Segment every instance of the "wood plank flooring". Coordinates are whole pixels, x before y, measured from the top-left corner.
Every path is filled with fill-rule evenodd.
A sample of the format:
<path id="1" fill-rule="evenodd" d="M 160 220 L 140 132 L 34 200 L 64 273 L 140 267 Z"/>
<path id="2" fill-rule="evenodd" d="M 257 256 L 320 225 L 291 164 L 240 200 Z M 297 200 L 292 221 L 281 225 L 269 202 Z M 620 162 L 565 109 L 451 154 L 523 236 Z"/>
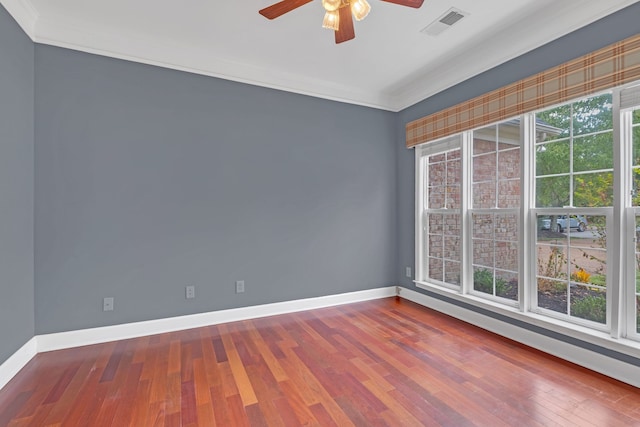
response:
<path id="1" fill-rule="evenodd" d="M 640 426 L 640 390 L 552 357 L 396 297 L 374 301 L 303 312 L 40 354 L 35 357 L 0 393 L 0 426 L 403 426 Z"/>

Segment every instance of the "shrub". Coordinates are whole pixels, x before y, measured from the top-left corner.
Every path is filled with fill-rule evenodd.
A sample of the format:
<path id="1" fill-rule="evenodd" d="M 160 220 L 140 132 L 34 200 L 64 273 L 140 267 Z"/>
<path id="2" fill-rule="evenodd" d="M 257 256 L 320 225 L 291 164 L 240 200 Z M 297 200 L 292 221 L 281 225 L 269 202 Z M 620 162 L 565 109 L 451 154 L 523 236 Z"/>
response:
<path id="1" fill-rule="evenodd" d="M 573 316 L 597 322 L 602 323 L 606 323 L 606 298 L 603 296 L 598 296 L 589 295 L 571 303 L 571 313 Z"/>
<path id="2" fill-rule="evenodd" d="M 544 259 L 538 258 L 538 265 L 539 271 L 541 271 L 543 276 L 557 278 L 561 278 L 566 277 L 565 268 L 567 262 L 567 258 L 562 249 L 556 247 L 552 247 L 549 253 L 548 259 L 545 264 Z"/>
<path id="3" fill-rule="evenodd" d="M 538 292 L 557 294 L 555 293 L 567 293 L 567 286 L 566 282 L 562 282 L 543 278 L 538 278 Z"/>
<path id="4" fill-rule="evenodd" d="M 485 269 L 481 269 L 474 271 L 474 289 L 484 293 L 493 294 L 494 276 L 491 270 Z M 506 292 L 507 282 L 503 279 L 498 276 L 495 280 L 495 285 L 496 295 L 503 294 Z"/>

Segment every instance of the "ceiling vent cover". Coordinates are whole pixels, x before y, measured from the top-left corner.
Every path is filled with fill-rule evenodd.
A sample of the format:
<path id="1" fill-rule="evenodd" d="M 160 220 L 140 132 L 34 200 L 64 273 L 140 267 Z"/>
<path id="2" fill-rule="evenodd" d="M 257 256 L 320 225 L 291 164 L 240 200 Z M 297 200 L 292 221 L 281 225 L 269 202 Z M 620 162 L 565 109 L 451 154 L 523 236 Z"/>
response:
<path id="1" fill-rule="evenodd" d="M 463 18 L 469 14 L 467 13 L 455 8 L 451 8 L 437 19 L 419 32 L 432 36 L 436 36 L 440 34 L 447 29 L 459 21 Z"/>

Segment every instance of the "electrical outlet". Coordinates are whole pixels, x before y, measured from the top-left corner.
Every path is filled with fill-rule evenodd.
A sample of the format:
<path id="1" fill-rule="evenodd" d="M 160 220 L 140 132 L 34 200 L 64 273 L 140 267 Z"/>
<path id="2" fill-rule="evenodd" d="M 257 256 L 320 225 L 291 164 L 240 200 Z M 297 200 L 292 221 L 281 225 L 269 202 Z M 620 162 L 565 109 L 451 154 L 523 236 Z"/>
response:
<path id="1" fill-rule="evenodd" d="M 235 286 L 236 284 L 236 293 L 244 293 L 245 291 L 245 282 L 243 281 L 236 281 Z"/>
<path id="2" fill-rule="evenodd" d="M 103 300 L 103 311 L 113 311 L 114 309 L 114 298 L 112 297 L 105 297 Z"/>
<path id="3" fill-rule="evenodd" d="M 406 277 L 411 278 L 412 276 L 412 268 L 410 267 L 405 267 L 405 273 Z"/>
<path id="4" fill-rule="evenodd" d="M 186 286 L 185 291 L 185 295 L 186 299 L 194 299 L 195 297 L 195 286 Z"/>

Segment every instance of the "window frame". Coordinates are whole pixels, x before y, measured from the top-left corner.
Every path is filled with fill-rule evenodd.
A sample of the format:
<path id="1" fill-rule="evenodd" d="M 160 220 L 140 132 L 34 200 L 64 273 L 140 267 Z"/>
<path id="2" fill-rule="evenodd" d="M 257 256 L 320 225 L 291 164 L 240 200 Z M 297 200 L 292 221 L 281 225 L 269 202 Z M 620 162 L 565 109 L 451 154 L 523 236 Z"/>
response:
<path id="1" fill-rule="evenodd" d="M 440 211 L 446 211 L 446 209 L 432 209 L 426 208 L 426 189 L 424 184 L 427 170 L 424 166 L 427 162 L 429 156 L 460 149 L 461 165 L 461 171 L 460 186 L 464 186 L 464 177 L 466 168 L 465 159 L 466 155 L 463 146 L 461 135 L 455 135 L 435 141 L 427 146 L 421 147 L 416 149 L 416 172 L 416 188 L 421 189 L 416 194 L 416 218 L 420 218 L 419 230 L 416 231 L 415 247 L 416 259 L 421 261 L 416 262 L 416 279 L 423 282 L 428 280 L 427 276 L 429 265 L 424 262 L 426 256 L 425 249 L 425 230 L 428 225 L 424 224 L 424 218 L 431 210 L 435 215 Z M 465 223 L 463 214 L 466 202 L 462 197 L 460 210 L 461 224 L 460 268 L 461 285 L 465 282 L 464 273 L 465 251 L 462 236 L 464 235 Z M 457 290 L 461 287 L 442 281 L 436 281 L 439 286 L 453 290 Z"/>
<path id="2" fill-rule="evenodd" d="M 606 216 L 607 223 L 607 260 L 607 321 L 603 328 L 594 322 L 577 318 L 568 319 L 539 312 L 537 305 L 536 267 L 535 262 L 536 232 L 536 216 L 543 209 L 547 213 L 549 208 L 535 208 L 535 112 L 527 113 L 509 120 L 520 119 L 521 153 L 521 199 L 519 233 L 519 283 L 518 302 L 512 306 L 501 301 L 480 296 L 473 292 L 473 273 L 471 239 L 471 173 L 473 129 L 448 137 L 415 146 L 416 186 L 416 219 L 415 223 L 416 251 L 415 263 L 416 273 L 415 285 L 425 290 L 518 320 L 609 348 L 630 353 L 637 357 L 640 351 L 640 333 L 634 329 L 636 323 L 635 286 L 631 286 L 630 281 L 635 279 L 634 261 L 635 249 L 635 237 L 622 232 L 635 227 L 635 214 L 640 215 L 640 207 L 631 207 L 630 145 L 624 136 L 625 130 L 624 109 L 620 108 L 620 94 L 630 87 L 640 88 L 640 81 L 561 103 L 560 106 L 607 92 L 613 93 L 613 176 L 613 207 L 595 208 L 557 208 L 557 211 Z M 424 279 L 422 260 L 423 235 L 419 231 L 422 219 L 422 211 L 418 202 L 425 173 L 420 169 L 420 159 L 426 151 L 453 139 L 459 139 L 463 165 L 463 199 L 461 246 L 462 283 L 459 289 L 450 289 Z"/>
<path id="3" fill-rule="evenodd" d="M 626 284 L 625 288 L 620 290 L 620 295 L 624 303 L 618 316 L 622 319 L 620 331 L 622 336 L 640 341 L 640 332 L 636 325 L 640 323 L 637 293 L 636 252 L 638 248 L 638 234 L 636 230 L 636 217 L 640 215 L 640 206 L 633 206 L 632 199 L 634 193 L 632 176 L 634 168 L 631 161 L 633 154 L 633 110 L 640 110 L 640 81 L 621 89 L 618 95 L 618 101 L 620 105 L 619 115 L 614 115 L 614 122 L 617 118 L 620 131 L 620 156 L 621 167 L 624 172 L 620 184 L 623 197 L 621 205 L 622 211 L 620 215 L 622 223 L 627 226 L 621 244 L 627 256 L 622 258 L 621 272 L 622 282 Z M 628 230 L 634 230 L 632 237 Z"/>
<path id="4" fill-rule="evenodd" d="M 501 153 L 519 150 L 520 173 L 518 177 L 504 180 L 505 181 L 519 181 L 522 193 L 522 165 L 524 147 L 521 129 L 519 124 L 518 139 L 510 148 L 501 150 L 499 145 L 505 143 L 500 141 L 500 129 L 513 119 L 509 119 L 475 129 L 466 132 L 469 156 L 468 181 L 468 207 L 465 214 L 469 239 L 462 239 L 467 243 L 468 249 L 467 257 L 469 268 L 466 293 L 473 296 L 509 306 L 519 307 L 519 301 L 510 299 L 496 295 L 485 293 L 475 289 L 475 269 L 478 265 L 475 260 L 473 246 L 474 242 L 473 227 L 473 215 L 516 215 L 516 228 L 521 231 L 522 223 L 522 195 L 521 193 L 519 207 L 499 207 L 499 186 L 498 161 Z M 489 155 L 496 155 L 496 171 L 495 182 L 496 186 L 495 203 L 494 207 L 474 207 L 473 195 L 474 191 L 474 185 L 482 181 L 474 182 L 475 164 L 474 159 Z M 495 128 L 492 143 L 496 143 L 495 152 L 474 154 L 474 143 L 476 139 L 476 132 L 485 132 L 491 128 Z M 518 265 L 516 273 L 518 280 L 518 296 L 520 296 L 522 277 L 521 271 L 523 247 L 518 243 L 517 254 Z M 492 268 L 494 281 L 497 269 L 508 273 L 512 271 L 497 268 L 495 259 Z M 493 241 L 495 245 L 496 239 L 494 234 Z"/>
<path id="5" fill-rule="evenodd" d="M 573 105 L 583 101 L 611 93 L 612 97 L 612 116 L 620 115 L 615 89 L 598 92 L 567 101 L 563 103 L 529 113 L 533 118 L 535 127 L 538 113 L 555 109 L 562 106 L 571 105 L 571 116 L 569 124 L 569 135 L 556 141 L 566 141 L 569 145 L 568 167 L 567 172 L 549 175 L 538 175 L 536 168 L 536 152 L 539 147 L 555 142 L 555 140 L 539 142 L 535 140 L 525 141 L 525 145 L 530 152 L 532 173 L 526 177 L 532 185 L 532 196 L 530 208 L 531 219 L 535 224 L 536 232 L 530 236 L 529 257 L 531 261 L 530 267 L 529 286 L 530 303 L 529 308 L 531 312 L 571 323 L 618 336 L 619 332 L 612 321 L 616 311 L 614 302 L 612 298 L 618 293 L 619 281 L 613 281 L 609 270 L 615 270 L 613 252 L 610 248 L 614 247 L 617 242 L 613 226 L 614 208 L 617 202 L 615 181 L 612 189 L 613 195 L 612 206 L 594 207 L 587 207 L 575 206 L 574 181 L 576 176 L 587 175 L 592 173 L 609 172 L 609 169 L 605 169 L 582 171 L 575 171 L 574 146 L 581 138 L 610 132 L 610 129 L 598 131 L 586 134 L 574 134 L 573 115 Z M 539 306 L 538 297 L 537 245 L 538 241 L 537 230 L 537 215 L 563 215 L 602 216 L 606 218 L 607 247 L 605 247 L 607 272 L 606 283 L 606 319 L 604 324 L 580 318 L 572 315 L 568 312 L 564 314 Z M 569 206 L 537 207 L 536 194 L 537 179 L 550 176 L 567 176 L 569 184 Z M 619 128 L 616 131 L 616 123 L 612 120 L 612 158 L 613 162 L 611 173 L 615 175 L 616 167 L 615 153 L 620 146 Z M 572 282 L 567 277 L 567 283 Z M 618 175 L 625 173 L 621 171 Z"/>

